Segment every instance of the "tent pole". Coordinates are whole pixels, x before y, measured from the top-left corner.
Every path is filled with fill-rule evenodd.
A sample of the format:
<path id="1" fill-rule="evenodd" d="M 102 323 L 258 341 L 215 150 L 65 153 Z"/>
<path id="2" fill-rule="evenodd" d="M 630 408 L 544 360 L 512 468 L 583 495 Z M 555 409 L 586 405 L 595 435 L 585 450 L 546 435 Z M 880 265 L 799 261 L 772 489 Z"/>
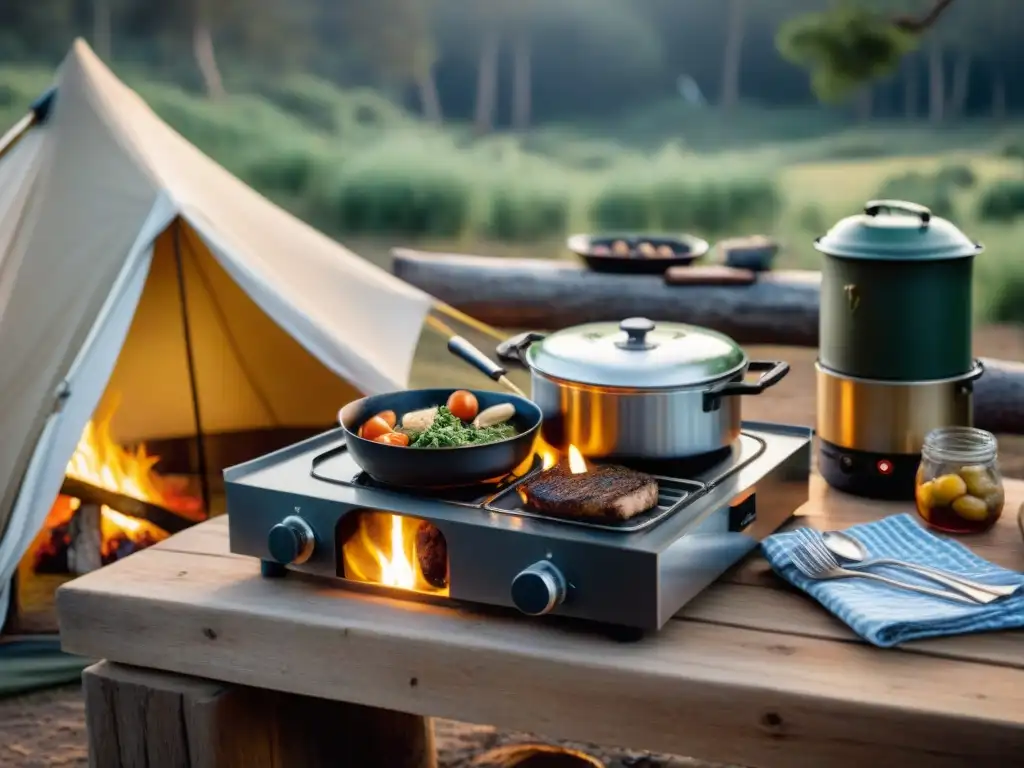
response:
<path id="1" fill-rule="evenodd" d="M 181 222 L 179 218 L 173 224 L 173 234 L 174 252 L 178 283 L 187 366 L 190 385 L 193 414 L 197 438 L 197 460 L 200 477 L 200 484 L 203 504 L 207 517 L 211 515 L 211 499 L 205 449 L 205 442 L 200 409 L 196 376 L 194 355 L 188 313 L 184 267 L 180 244 Z"/>
<path id="2" fill-rule="evenodd" d="M 25 115 L 0 138 L 0 159 L 8 153 L 28 132 L 34 126 L 44 124 L 50 115 L 56 94 L 56 88 L 51 88 L 39 97 L 30 107 L 29 112 Z"/>

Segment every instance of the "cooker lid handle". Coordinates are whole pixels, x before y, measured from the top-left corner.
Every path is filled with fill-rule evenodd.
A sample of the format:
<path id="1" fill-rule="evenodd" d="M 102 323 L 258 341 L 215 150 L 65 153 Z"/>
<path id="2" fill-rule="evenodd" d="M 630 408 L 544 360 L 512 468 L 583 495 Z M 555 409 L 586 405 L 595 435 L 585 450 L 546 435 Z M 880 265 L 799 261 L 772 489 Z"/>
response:
<path id="1" fill-rule="evenodd" d="M 623 342 L 616 342 L 616 346 L 622 349 L 639 350 L 650 349 L 657 345 L 646 342 L 646 335 L 655 329 L 655 324 L 652 320 L 642 317 L 633 317 L 622 320 L 618 328 L 627 334 L 627 340 Z"/>
<path id="2" fill-rule="evenodd" d="M 867 216 L 875 217 L 884 211 L 890 213 L 903 213 L 917 216 L 920 220 L 922 227 L 927 227 L 932 217 L 930 209 L 922 205 L 906 201 L 890 199 L 868 201 L 865 205 L 864 212 Z"/>

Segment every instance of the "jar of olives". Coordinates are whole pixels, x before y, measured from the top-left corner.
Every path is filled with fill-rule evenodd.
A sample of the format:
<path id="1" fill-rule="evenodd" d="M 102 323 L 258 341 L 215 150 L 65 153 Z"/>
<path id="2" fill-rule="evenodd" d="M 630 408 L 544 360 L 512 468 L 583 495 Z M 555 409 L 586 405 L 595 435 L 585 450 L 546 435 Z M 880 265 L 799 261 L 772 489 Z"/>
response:
<path id="1" fill-rule="evenodd" d="M 933 528 L 949 533 L 973 533 L 988 530 L 1001 516 L 1005 498 L 1002 479 L 997 462 L 997 442 L 995 436 L 986 431 L 969 427 L 946 427 L 934 430 L 925 437 L 922 450 L 922 459 L 916 478 L 916 506 L 921 517 Z"/>

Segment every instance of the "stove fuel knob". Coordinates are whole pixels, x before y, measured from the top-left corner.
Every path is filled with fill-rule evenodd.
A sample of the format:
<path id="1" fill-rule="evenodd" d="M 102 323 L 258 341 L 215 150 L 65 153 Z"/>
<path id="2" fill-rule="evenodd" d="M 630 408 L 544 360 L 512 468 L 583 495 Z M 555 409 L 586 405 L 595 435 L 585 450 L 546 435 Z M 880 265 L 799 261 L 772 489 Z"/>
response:
<path id="1" fill-rule="evenodd" d="M 313 553 L 315 546 L 315 534 L 307 522 L 298 516 L 290 516 L 271 528 L 268 538 L 268 548 L 271 555 L 276 561 L 282 564 L 300 564 L 309 560 Z"/>
<path id="2" fill-rule="evenodd" d="M 560 570 L 549 561 L 543 560 L 533 564 L 516 575 L 512 582 L 511 593 L 513 604 L 524 614 L 537 616 L 549 613 L 565 600 L 567 589 L 567 582 Z"/>

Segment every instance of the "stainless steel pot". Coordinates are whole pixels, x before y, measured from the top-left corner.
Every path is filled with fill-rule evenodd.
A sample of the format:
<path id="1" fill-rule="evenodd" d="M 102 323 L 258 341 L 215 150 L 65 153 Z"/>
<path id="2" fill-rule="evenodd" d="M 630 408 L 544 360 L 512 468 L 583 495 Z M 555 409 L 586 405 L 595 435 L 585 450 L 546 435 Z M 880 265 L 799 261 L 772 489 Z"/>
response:
<path id="1" fill-rule="evenodd" d="M 785 377 L 790 365 L 780 361 L 749 361 L 744 351 L 728 336 L 694 326 L 655 322 L 637 316 L 615 323 L 596 323 L 568 328 L 551 334 L 526 332 L 499 344 L 496 355 L 506 363 L 520 363 L 531 371 L 531 397 L 543 411 L 542 437 L 556 448 L 565 449 L 571 443 L 588 457 L 664 459 L 684 458 L 709 453 L 729 445 L 740 435 L 741 411 L 739 396 L 759 394 Z M 745 382 L 747 372 L 762 373 L 756 382 Z"/>

